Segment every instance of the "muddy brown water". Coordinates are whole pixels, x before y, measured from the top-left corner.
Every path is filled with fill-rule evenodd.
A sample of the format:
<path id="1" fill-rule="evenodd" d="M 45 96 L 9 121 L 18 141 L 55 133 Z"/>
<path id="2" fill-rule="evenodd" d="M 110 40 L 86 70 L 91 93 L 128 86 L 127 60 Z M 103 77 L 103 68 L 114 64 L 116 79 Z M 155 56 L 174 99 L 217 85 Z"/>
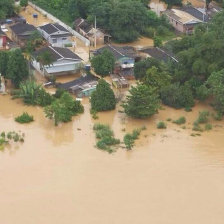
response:
<path id="1" fill-rule="evenodd" d="M 38 224 L 42 223 L 55 224 L 69 224 L 73 223 L 86 224 L 103 224 L 107 223 L 126 224 L 146 223 L 163 224 L 201 224 L 224 224 L 224 132 L 223 128 L 224 122 L 217 122 L 211 121 L 215 127 L 212 131 L 202 133 L 201 137 L 191 137 L 191 124 L 196 118 L 199 110 L 207 109 L 211 110 L 209 106 L 197 105 L 190 114 L 181 110 L 174 110 L 166 107 L 153 117 L 143 121 L 128 118 L 117 110 L 99 114 L 99 120 L 95 121 L 90 117 L 88 100 L 84 100 L 85 113 L 74 118 L 72 122 L 55 127 L 52 121 L 47 120 L 44 116 L 42 108 L 26 106 L 19 100 L 11 100 L 9 96 L 0 96 L 0 130 L 12 130 L 24 132 L 26 136 L 24 144 L 14 144 L 0 153 L 0 223 L 9 224 Z M 121 148 L 114 154 L 109 154 L 95 148 L 95 138 L 92 128 L 94 122 L 100 122 L 110 124 L 115 133 L 116 137 L 122 138 L 124 132 L 120 131 L 124 128 L 129 132 L 135 128 L 145 125 L 148 129 L 143 131 L 133 150 L 127 151 Z M 169 118 L 176 119 L 182 115 L 186 116 L 187 120 L 186 129 L 184 130 L 174 124 L 167 122 L 168 126 L 166 130 L 155 129 L 157 121 Z M 34 115 L 35 121 L 27 125 L 16 124 L 13 118 L 24 111 Z"/>

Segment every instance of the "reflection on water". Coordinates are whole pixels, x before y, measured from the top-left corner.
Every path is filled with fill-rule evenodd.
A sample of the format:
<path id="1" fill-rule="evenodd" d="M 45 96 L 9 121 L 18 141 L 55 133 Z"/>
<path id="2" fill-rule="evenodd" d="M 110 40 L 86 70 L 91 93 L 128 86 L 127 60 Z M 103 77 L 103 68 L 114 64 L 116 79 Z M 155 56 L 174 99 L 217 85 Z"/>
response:
<path id="1" fill-rule="evenodd" d="M 73 223 L 86 224 L 100 224 L 111 223 L 122 224 L 126 223 L 133 224 L 139 223 L 174 224 L 223 224 L 224 216 L 223 210 L 224 204 L 224 149 L 223 145 L 224 133 L 224 121 L 218 122 L 210 120 L 214 127 L 212 131 L 202 133 L 201 137 L 191 137 L 192 122 L 196 119 L 200 110 L 212 110 L 209 106 L 199 104 L 189 113 L 182 110 L 175 110 L 166 107 L 153 117 L 145 120 L 139 120 L 128 118 L 117 110 L 99 114 L 99 120 L 94 120 L 90 117 L 88 100 L 84 100 L 85 113 L 74 118 L 72 122 L 55 127 L 52 121 L 45 119 L 42 108 L 24 106 L 20 100 L 10 100 L 9 96 L 0 96 L 0 130 L 20 130 L 26 134 L 25 141 L 13 155 L 5 152 L 0 154 L 0 223 L 9 224 L 24 224 L 28 223 L 37 224 L 43 223 L 54 224 L 69 224 Z M 148 128 L 142 132 L 133 150 L 128 152 L 122 148 L 113 154 L 105 153 L 95 148 L 95 135 L 92 130 L 93 124 L 97 122 L 109 123 L 114 131 L 116 136 L 121 139 L 125 134 L 122 129 L 128 132 L 144 125 Z M 166 130 L 156 130 L 156 123 L 167 118 L 176 119 L 183 115 L 187 118 L 186 130 L 168 121 Z M 15 122 L 13 118 L 24 111 L 26 111 L 34 116 L 35 121 L 27 125 L 22 125 Z M 12 149 L 18 146 L 12 144 Z"/>

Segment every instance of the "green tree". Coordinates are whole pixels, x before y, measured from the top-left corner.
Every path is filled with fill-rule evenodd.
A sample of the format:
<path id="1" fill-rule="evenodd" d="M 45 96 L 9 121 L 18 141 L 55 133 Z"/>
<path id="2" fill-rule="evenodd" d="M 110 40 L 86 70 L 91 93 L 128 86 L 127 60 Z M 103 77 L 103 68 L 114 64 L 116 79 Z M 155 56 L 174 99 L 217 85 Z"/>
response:
<path id="1" fill-rule="evenodd" d="M 20 0 L 20 4 L 22 7 L 26 7 L 28 4 L 28 0 Z"/>
<path id="2" fill-rule="evenodd" d="M 20 82 L 24 80 L 28 77 L 28 67 L 27 62 L 24 57 L 20 49 L 17 49 L 10 52 L 8 63 L 7 66 L 7 72 L 6 77 L 10 79 L 15 86 L 15 87 L 19 87 Z"/>
<path id="3" fill-rule="evenodd" d="M 221 69 L 223 70 L 217 72 L 213 72 L 209 78 L 208 79 L 206 83 L 209 87 L 210 94 L 212 95 L 214 99 L 213 104 L 216 110 L 221 113 L 224 114 L 224 69 Z"/>
<path id="4" fill-rule="evenodd" d="M 93 67 L 95 72 L 99 75 L 103 77 L 108 75 L 113 71 L 115 63 L 115 59 L 112 53 L 108 50 L 104 50 L 101 54 L 93 57 L 91 61 L 91 63 Z"/>
<path id="5" fill-rule="evenodd" d="M 14 1 L 12 0 L 1 0 L 0 3 L 0 19 L 5 19 L 6 17 L 10 17 L 14 15 Z"/>
<path id="6" fill-rule="evenodd" d="M 9 59 L 9 53 L 6 51 L 0 51 L 0 71 L 1 75 L 5 77 L 7 73 L 7 67 Z"/>
<path id="7" fill-rule="evenodd" d="M 160 104 L 159 96 L 155 88 L 150 87 L 146 87 L 148 86 L 141 84 L 139 84 L 135 87 L 131 87 L 130 91 L 129 89 L 129 94 L 126 98 L 126 99 L 122 105 L 123 109 L 124 107 L 124 112 L 129 116 L 136 118 L 145 118 L 149 117 L 158 112 L 158 111 Z"/>
<path id="8" fill-rule="evenodd" d="M 73 99 L 73 98 L 68 92 L 64 92 L 61 98 L 54 100 L 51 105 L 48 106 L 44 108 L 45 116 L 50 119 L 54 120 L 55 127 L 56 126 L 61 122 L 67 122 L 71 121 L 72 117 L 72 116 L 76 115 L 80 113 L 83 113 L 84 109 L 80 102 Z"/>
<path id="9" fill-rule="evenodd" d="M 92 93 L 90 101 L 92 110 L 97 111 L 104 111 L 111 110 L 115 109 L 116 103 L 115 96 L 113 91 L 110 87 L 110 86 L 104 79 L 100 79 L 97 86 L 95 91 Z"/>
<path id="10" fill-rule="evenodd" d="M 155 87 L 157 89 L 161 89 L 161 88 L 170 84 L 171 76 L 165 71 L 159 72 L 159 69 L 157 67 L 153 66 L 147 70 L 146 75 L 142 80 L 143 83 L 148 86 Z"/>

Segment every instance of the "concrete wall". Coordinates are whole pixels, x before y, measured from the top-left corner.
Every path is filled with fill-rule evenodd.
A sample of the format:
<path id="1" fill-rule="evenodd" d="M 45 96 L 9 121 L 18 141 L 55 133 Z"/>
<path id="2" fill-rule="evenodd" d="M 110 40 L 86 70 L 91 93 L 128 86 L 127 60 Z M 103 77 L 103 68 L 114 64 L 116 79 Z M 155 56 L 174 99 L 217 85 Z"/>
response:
<path id="1" fill-rule="evenodd" d="M 78 38 L 83 42 L 84 42 L 86 46 L 89 46 L 90 45 L 90 41 L 71 28 L 71 27 L 64 23 L 60 20 L 44 10 L 39 7 L 31 2 L 29 2 L 29 5 L 33 7 L 35 9 L 41 13 L 45 15 L 50 19 L 54 21 L 54 22 L 59 24 L 65 28 L 71 33 Z"/>

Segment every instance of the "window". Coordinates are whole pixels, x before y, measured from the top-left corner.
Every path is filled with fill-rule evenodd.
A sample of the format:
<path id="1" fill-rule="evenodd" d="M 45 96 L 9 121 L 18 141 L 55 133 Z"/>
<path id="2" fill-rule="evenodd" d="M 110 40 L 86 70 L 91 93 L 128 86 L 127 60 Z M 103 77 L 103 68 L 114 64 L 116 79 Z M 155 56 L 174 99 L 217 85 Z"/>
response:
<path id="1" fill-rule="evenodd" d="M 57 39 L 52 39 L 53 43 L 57 43 Z"/>
<path id="2" fill-rule="evenodd" d="M 65 37 L 63 38 L 61 39 L 63 40 L 67 40 L 67 38 Z"/>

